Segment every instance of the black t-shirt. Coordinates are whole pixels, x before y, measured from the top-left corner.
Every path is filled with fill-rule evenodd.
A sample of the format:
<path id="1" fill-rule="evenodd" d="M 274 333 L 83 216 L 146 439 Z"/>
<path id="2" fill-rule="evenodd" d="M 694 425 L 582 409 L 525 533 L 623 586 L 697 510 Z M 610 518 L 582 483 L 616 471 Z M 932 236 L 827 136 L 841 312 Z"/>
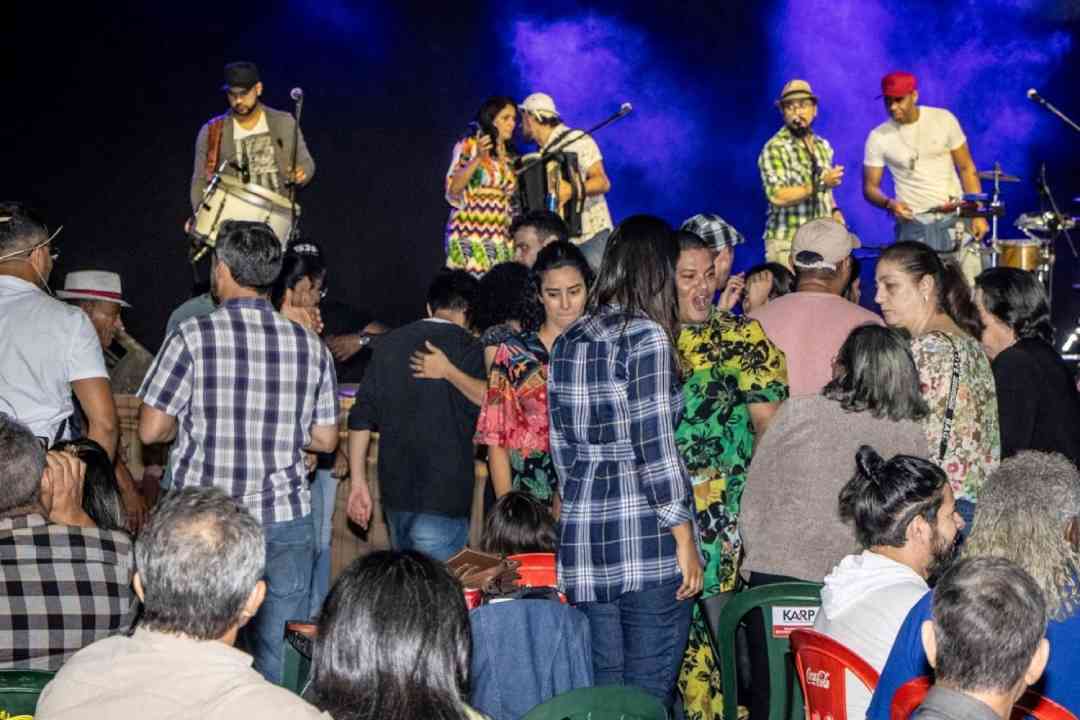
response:
<path id="1" fill-rule="evenodd" d="M 430 319 L 412 323 L 380 337 L 349 416 L 349 430 L 378 430 L 380 434 L 378 464 L 381 498 L 384 507 L 397 511 L 435 513 L 456 517 L 469 516 L 474 481 L 473 444 L 479 409 L 447 381 L 413 378 L 408 358 L 429 340 L 443 351 L 454 365 L 472 377 L 483 377 L 483 358 L 481 345 L 463 329 L 449 322 Z"/>
<path id="2" fill-rule="evenodd" d="M 1080 400 L 1072 374 L 1052 346 L 1037 339 L 1023 339 L 999 354 L 991 363 L 996 385 L 1001 432 L 1002 458 L 1010 457 L 1023 450 L 1053 451 L 1063 454 L 1075 464 L 1080 463 Z"/>

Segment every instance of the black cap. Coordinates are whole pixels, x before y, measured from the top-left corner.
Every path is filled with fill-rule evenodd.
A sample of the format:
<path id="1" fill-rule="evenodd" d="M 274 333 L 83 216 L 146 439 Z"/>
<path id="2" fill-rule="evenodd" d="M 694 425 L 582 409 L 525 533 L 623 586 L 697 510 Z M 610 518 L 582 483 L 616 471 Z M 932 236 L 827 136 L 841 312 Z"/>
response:
<path id="1" fill-rule="evenodd" d="M 232 88 L 242 88 L 245 90 L 249 90 L 257 84 L 260 80 L 258 69 L 254 63 L 245 61 L 240 61 L 227 64 L 224 69 L 224 76 L 225 82 L 222 89 L 228 91 Z"/>

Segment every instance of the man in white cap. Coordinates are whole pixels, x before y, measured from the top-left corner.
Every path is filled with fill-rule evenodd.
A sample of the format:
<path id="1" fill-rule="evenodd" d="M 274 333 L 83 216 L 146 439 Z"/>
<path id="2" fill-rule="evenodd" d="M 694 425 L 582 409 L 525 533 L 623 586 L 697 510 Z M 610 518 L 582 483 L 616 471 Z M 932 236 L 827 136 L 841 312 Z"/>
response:
<path id="1" fill-rule="evenodd" d="M 120 275 L 113 272 L 90 270 L 69 273 L 65 278 L 64 289 L 56 292 L 58 298 L 70 301 L 84 312 L 93 326 L 101 345 L 106 365 L 115 392 L 117 375 L 126 374 L 124 366 L 141 366 L 135 389 L 154 358 L 145 349 L 125 333 L 121 317 L 121 309 L 131 307 L 123 298 Z M 142 525 L 149 510 L 146 502 L 135 486 L 134 479 L 123 459 L 122 451 L 116 459 L 115 475 L 128 519 L 129 528 L 136 532 Z M 119 333 L 126 352 L 122 359 L 115 357 L 109 349 Z M 76 399 L 75 406 L 81 411 L 81 405 Z"/>
<path id="2" fill-rule="evenodd" d="M 605 172 L 600 151 L 594 139 L 583 131 L 569 128 L 564 124 L 552 98 L 544 93 L 532 93 L 518 106 L 522 111 L 522 128 L 526 137 L 536 142 L 541 152 L 554 148 L 577 154 L 579 169 L 583 175 L 582 182 L 585 197 L 582 215 L 582 228 L 580 234 L 570 237 L 571 242 L 579 246 L 594 271 L 599 268 L 608 237 L 613 229 L 612 219 L 604 195 L 611 189 L 611 184 Z M 560 186 L 559 204 L 564 202 L 571 197 L 571 185 L 563 182 Z"/>
<path id="3" fill-rule="evenodd" d="M 0 411 L 8 413 L 25 425 L 46 445 L 75 436 L 70 422 L 74 408 L 72 395 L 77 397 L 88 419 L 85 435 L 99 443 L 112 458 L 116 452 L 119 432 L 117 414 L 99 342 L 93 327 L 84 314 L 52 297 L 48 282 L 56 253 L 52 243 L 55 237 L 34 213 L 20 203 L 0 203 L 0 373 Z"/>
<path id="4" fill-rule="evenodd" d="M 851 250 L 861 246 L 858 238 L 835 220 L 820 218 L 803 224 L 794 236 L 790 260 L 796 269 L 797 279 L 796 291 L 775 299 L 751 312 L 750 317 L 760 322 L 766 334 L 785 354 L 788 366 L 790 397 L 819 393 L 832 377 L 832 361 L 851 330 L 866 323 L 884 324 L 879 316 L 845 299 L 842 295 L 851 274 Z"/>
<path id="5" fill-rule="evenodd" d="M 844 170 L 842 165 L 833 166 L 833 150 L 828 141 L 813 132 L 812 126 L 817 114 L 818 100 L 807 81 L 794 79 L 784 85 L 776 104 L 782 114 L 784 125 L 765 145 L 759 156 L 758 164 L 768 205 L 764 238 L 767 261 L 782 263 L 791 269 L 790 253 L 795 232 L 805 223 L 816 218 L 830 218 L 844 224 L 844 217 L 835 204 L 832 190 L 842 182 Z"/>

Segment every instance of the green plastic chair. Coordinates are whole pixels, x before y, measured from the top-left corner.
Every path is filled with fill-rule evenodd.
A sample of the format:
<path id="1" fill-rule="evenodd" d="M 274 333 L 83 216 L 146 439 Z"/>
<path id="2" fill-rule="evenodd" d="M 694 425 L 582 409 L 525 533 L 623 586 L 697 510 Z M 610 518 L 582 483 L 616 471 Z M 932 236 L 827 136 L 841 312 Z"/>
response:
<path id="1" fill-rule="evenodd" d="M 55 673 L 51 671 L 23 670 L 0 671 L 0 710 L 6 711 L 10 716 L 31 715 L 35 713 L 38 699 L 43 689 L 54 677 Z"/>
<path id="2" fill-rule="evenodd" d="M 638 688 L 629 686 L 611 685 L 596 687 L 575 689 L 552 698 L 530 710 L 521 720 L 666 720 L 668 712 L 660 700 Z"/>
<path id="3" fill-rule="evenodd" d="M 310 674 L 312 641 L 315 636 L 315 625 L 297 621 L 287 622 L 283 648 L 283 657 L 282 686 L 297 695 L 301 695 L 306 685 Z"/>
<path id="4" fill-rule="evenodd" d="M 804 720 L 805 714 L 801 689 L 793 674 L 794 667 L 788 637 L 773 637 L 772 607 L 820 607 L 821 583 L 787 582 L 763 586 L 736 593 L 723 608 L 717 623 L 717 637 L 711 638 L 715 656 L 719 658 L 724 702 L 724 720 L 738 720 L 738 701 L 735 635 L 740 622 L 752 610 L 759 608 L 763 611 L 769 672 L 770 703 L 768 720 Z"/>

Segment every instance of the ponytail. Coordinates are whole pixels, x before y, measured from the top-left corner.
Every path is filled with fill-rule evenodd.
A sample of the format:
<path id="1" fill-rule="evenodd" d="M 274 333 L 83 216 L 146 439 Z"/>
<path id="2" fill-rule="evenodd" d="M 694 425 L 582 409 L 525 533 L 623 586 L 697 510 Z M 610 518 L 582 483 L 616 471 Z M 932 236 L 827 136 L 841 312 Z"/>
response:
<path id="1" fill-rule="evenodd" d="M 965 332 L 977 339 L 981 338 L 983 327 L 972 297 L 972 291 L 958 264 L 952 260 L 943 261 L 936 252 L 923 243 L 915 241 L 901 241 L 890 246 L 881 254 L 880 261 L 894 262 L 916 282 L 928 274 L 935 282 L 937 308 L 944 312 Z"/>

